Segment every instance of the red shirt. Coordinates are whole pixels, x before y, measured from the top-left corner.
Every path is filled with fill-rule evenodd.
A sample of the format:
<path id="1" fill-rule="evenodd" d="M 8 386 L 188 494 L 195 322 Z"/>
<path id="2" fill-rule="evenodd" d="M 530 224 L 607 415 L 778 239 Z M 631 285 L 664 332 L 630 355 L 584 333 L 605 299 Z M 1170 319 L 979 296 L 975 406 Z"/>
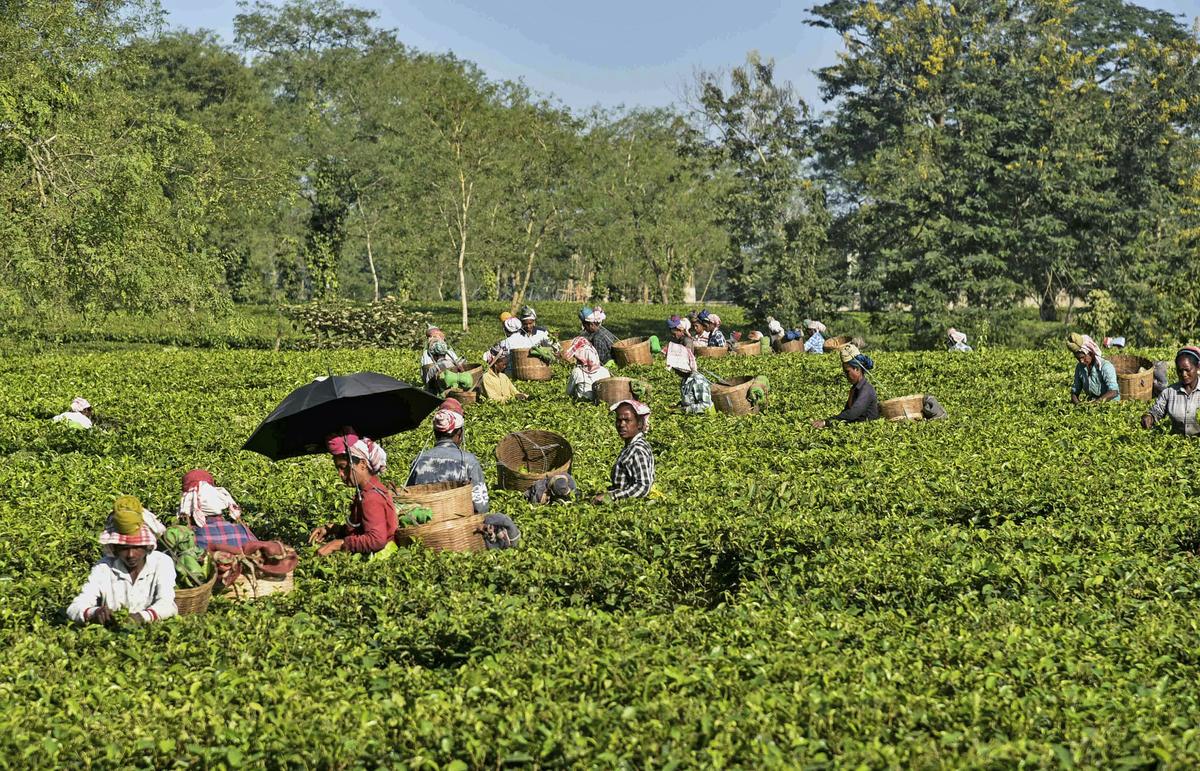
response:
<path id="1" fill-rule="evenodd" d="M 383 549 L 392 539 L 397 528 L 397 518 L 391 492 L 376 481 L 357 494 L 350 508 L 349 523 L 350 534 L 344 538 L 344 550 L 356 553 L 374 553 Z"/>

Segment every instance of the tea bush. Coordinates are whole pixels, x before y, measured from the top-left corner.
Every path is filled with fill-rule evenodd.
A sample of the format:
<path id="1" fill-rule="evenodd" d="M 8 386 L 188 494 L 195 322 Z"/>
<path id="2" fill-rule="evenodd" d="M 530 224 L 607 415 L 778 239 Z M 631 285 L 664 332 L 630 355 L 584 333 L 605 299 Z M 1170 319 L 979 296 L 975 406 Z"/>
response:
<path id="1" fill-rule="evenodd" d="M 840 410 L 847 389 L 833 357 L 782 356 L 704 361 L 715 374 L 769 374 L 773 401 L 766 415 L 744 418 L 669 415 L 678 380 L 659 366 L 638 371 L 654 383 L 653 432 L 661 497 L 604 507 L 529 507 L 516 493 L 493 491 L 493 508 L 512 514 L 525 532 L 521 548 L 478 554 L 441 554 L 409 548 L 384 563 L 314 559 L 305 546 L 294 593 L 240 606 L 215 599 L 208 613 L 121 632 L 69 626 L 61 615 L 99 553 L 95 538 L 116 493 L 135 493 L 162 516 L 174 511 L 182 472 L 205 466 L 235 495 L 256 532 L 300 544 L 312 524 L 344 513 L 350 498 L 325 457 L 272 462 L 237 448 L 288 391 L 317 375 L 371 369 L 414 380 L 417 355 L 395 350 L 286 352 L 146 349 L 9 355 L 0 363 L 0 757 L 13 766 L 161 767 L 170 765 L 467 768 L 522 766 L 1010 766 L 1189 767 L 1200 763 L 1200 567 L 1195 442 L 1135 427 L 1144 403 L 1072 408 L 1066 399 L 1073 359 L 1062 352 L 877 353 L 874 380 L 882 398 L 924 391 L 938 394 L 952 419 L 928 424 L 877 423 L 813 431 L 808 421 Z M 495 484 L 491 450 L 505 433 L 527 427 L 551 428 L 572 441 L 581 488 L 602 490 L 620 445 L 606 410 L 565 400 L 561 369 L 552 383 L 524 384 L 533 401 L 469 408 L 467 442 Z M 89 397 L 108 429 L 73 431 L 49 421 L 77 393 Z M 430 436 L 425 429 L 384 440 L 395 480 Z"/>

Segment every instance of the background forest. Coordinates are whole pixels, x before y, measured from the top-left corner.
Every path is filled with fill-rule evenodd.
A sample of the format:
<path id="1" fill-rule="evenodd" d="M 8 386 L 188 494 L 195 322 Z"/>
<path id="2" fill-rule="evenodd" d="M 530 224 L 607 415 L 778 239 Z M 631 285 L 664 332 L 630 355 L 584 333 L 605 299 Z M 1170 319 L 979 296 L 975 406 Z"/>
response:
<path id="1" fill-rule="evenodd" d="M 914 342 L 936 339 L 948 321 L 972 314 L 1002 324 L 1014 307 L 1030 302 L 1045 321 L 1085 300 L 1095 333 L 1119 330 L 1136 342 L 1159 343 L 1191 337 L 1200 319 L 1200 48 L 1195 26 L 1120 0 L 833 0 L 810 9 L 810 23 L 836 30 L 844 40 L 838 61 L 818 72 L 828 109 L 818 115 L 755 53 L 725 73 L 700 73 L 679 108 L 575 112 L 519 83 L 493 80 L 469 61 L 413 50 L 366 11 L 332 0 L 244 4 L 229 42 L 208 32 L 167 28 L 156 3 L 118 0 L 15 0 L 0 15 L 0 327 L 71 314 L 227 312 L 234 303 L 289 304 L 341 300 L 456 301 L 465 329 L 471 302 L 541 300 L 683 303 L 729 300 L 760 321 L 768 312 L 790 322 L 844 308 L 880 313 L 903 309 Z"/>

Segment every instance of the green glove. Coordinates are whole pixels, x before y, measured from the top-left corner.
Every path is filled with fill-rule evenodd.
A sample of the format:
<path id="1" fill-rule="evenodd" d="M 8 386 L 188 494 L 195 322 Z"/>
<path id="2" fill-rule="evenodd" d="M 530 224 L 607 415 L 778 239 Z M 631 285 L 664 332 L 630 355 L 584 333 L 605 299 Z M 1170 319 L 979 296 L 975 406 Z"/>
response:
<path id="1" fill-rule="evenodd" d="M 662 346 L 658 337 L 654 335 L 649 337 L 650 346 L 652 353 L 656 355 L 662 350 Z"/>
<path id="2" fill-rule="evenodd" d="M 554 352 L 549 348 L 540 346 L 531 350 L 529 355 L 537 358 L 548 364 L 552 364 L 554 357 Z"/>
<path id="3" fill-rule="evenodd" d="M 748 401 L 753 405 L 757 405 L 764 401 L 766 397 L 766 394 L 761 387 L 753 387 L 749 390 L 748 397 Z"/>
<path id="4" fill-rule="evenodd" d="M 447 388 L 453 388 L 466 391 L 471 390 L 474 384 L 473 377 L 470 373 L 460 373 L 447 371 L 442 374 L 442 379 Z"/>

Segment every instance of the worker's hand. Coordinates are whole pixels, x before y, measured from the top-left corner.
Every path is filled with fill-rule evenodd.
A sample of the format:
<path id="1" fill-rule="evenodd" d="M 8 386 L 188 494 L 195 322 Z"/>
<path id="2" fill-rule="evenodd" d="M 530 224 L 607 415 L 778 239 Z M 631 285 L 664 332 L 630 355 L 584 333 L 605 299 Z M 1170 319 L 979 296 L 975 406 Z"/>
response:
<path id="1" fill-rule="evenodd" d="M 342 549 L 344 543 L 344 539 L 335 539 L 322 546 L 317 552 L 318 556 L 324 557 Z"/>
<path id="2" fill-rule="evenodd" d="M 1071 396 L 1071 403 L 1074 404 L 1079 404 L 1080 402 L 1080 398 L 1078 394 L 1073 393 Z"/>
<path id="3" fill-rule="evenodd" d="M 518 393 L 515 398 L 519 401 L 526 401 L 530 398 L 528 394 L 522 393 Z"/>
<path id="4" fill-rule="evenodd" d="M 89 615 L 89 623 L 102 624 L 106 625 L 111 623 L 114 619 L 113 613 L 111 609 L 105 605 L 101 605 Z"/>
<path id="5" fill-rule="evenodd" d="M 1148 413 L 1147 413 L 1142 416 L 1141 420 L 1141 424 L 1144 429 L 1148 429 L 1152 428 L 1155 422 L 1154 416 Z"/>
<path id="6" fill-rule="evenodd" d="M 308 542 L 311 545 L 324 542 L 328 539 L 329 525 L 321 525 L 311 531 Z"/>
<path id="7" fill-rule="evenodd" d="M 811 425 L 814 429 L 818 429 L 823 428 L 827 426 L 827 421 L 820 419 L 815 419 L 811 421 Z"/>
<path id="8" fill-rule="evenodd" d="M 610 499 L 608 493 L 602 493 L 594 496 L 591 502 L 595 505 L 601 505 L 607 503 Z"/>
<path id="9" fill-rule="evenodd" d="M 145 616 L 141 612 L 130 613 L 129 619 L 130 623 L 136 625 L 141 625 L 147 623 Z"/>

